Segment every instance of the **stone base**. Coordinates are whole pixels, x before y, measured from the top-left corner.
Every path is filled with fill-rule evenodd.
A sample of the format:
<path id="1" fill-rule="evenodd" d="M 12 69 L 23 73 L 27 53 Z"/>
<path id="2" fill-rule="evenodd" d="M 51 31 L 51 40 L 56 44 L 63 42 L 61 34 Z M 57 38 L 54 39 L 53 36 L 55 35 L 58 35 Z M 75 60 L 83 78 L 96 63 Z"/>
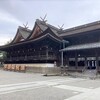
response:
<path id="1" fill-rule="evenodd" d="M 60 68 L 58 67 L 26 67 L 26 72 L 36 73 L 40 73 L 44 75 L 59 75 L 60 73 Z"/>
<path id="2" fill-rule="evenodd" d="M 44 75 L 56 75 L 60 74 L 60 67 L 53 66 L 55 65 L 53 64 L 46 63 L 44 64 L 4 64 L 4 66 L 9 66 L 7 67 L 8 68 L 4 67 L 4 70 L 6 70 L 10 71 L 8 70 L 13 71 L 17 71 L 12 69 L 14 66 L 15 68 L 16 69 L 16 66 L 19 67 L 20 67 L 19 70 L 16 70 L 18 71 L 21 72 L 20 70 L 21 68 L 23 65 L 25 67 L 25 71 L 23 72 L 36 73 L 40 73 Z"/>

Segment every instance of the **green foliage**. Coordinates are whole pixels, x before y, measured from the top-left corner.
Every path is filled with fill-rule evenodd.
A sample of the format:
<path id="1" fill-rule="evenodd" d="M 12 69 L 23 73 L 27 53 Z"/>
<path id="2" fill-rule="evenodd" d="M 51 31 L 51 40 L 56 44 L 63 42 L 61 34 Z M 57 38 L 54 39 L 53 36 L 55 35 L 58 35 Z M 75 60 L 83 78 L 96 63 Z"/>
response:
<path id="1" fill-rule="evenodd" d="M 0 51 L 0 60 L 4 60 L 6 57 L 6 52 L 2 51 Z"/>

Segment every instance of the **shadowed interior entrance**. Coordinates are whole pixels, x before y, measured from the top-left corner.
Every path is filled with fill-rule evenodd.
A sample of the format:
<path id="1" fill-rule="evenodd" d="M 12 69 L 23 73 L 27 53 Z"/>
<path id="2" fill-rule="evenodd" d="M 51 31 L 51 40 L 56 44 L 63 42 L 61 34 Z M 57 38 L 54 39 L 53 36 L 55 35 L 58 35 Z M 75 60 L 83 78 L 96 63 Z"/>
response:
<path id="1" fill-rule="evenodd" d="M 97 65 L 96 64 L 96 60 L 87 60 L 87 69 L 94 70 L 95 70 Z"/>

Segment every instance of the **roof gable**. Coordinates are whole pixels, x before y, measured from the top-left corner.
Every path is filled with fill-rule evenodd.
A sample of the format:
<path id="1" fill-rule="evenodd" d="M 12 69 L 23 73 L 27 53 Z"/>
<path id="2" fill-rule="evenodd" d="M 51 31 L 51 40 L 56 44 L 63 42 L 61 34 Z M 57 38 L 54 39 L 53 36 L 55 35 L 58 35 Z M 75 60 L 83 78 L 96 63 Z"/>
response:
<path id="1" fill-rule="evenodd" d="M 44 38 L 48 37 L 54 40 L 61 42 L 62 40 L 62 38 L 58 36 L 49 28 L 47 28 L 47 29 L 36 37 L 35 37 L 32 39 L 33 41 L 38 40 L 42 38 Z"/>
<path id="2" fill-rule="evenodd" d="M 41 29 L 37 24 L 36 22 L 34 27 L 33 30 L 28 38 L 29 39 L 35 38 L 37 36 L 41 34 L 42 30 Z"/>
<path id="3" fill-rule="evenodd" d="M 24 27 L 19 26 L 19 27 L 15 36 L 11 43 L 16 43 L 22 41 L 23 41 L 28 37 L 31 32 L 31 30 L 23 28 Z"/>
<path id="4" fill-rule="evenodd" d="M 34 27 L 31 33 L 27 39 L 31 39 L 36 37 L 41 34 L 46 30 L 49 28 L 53 31 L 53 34 L 54 32 L 57 36 L 58 34 L 59 29 L 53 26 L 42 21 L 38 19 L 37 19 L 35 23 Z"/>

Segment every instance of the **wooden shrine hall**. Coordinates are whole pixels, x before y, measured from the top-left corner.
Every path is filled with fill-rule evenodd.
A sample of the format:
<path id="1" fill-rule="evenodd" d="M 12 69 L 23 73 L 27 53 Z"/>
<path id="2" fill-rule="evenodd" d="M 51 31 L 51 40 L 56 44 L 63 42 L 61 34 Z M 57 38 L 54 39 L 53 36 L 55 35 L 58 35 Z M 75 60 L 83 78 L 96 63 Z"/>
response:
<path id="1" fill-rule="evenodd" d="M 32 30 L 19 26 L 17 30 L 17 32 L 14 38 L 11 43 L 8 44 L 0 47 L 1 52 L 2 51 L 5 51 L 7 56 L 5 60 L 4 59 L 4 64 L 13 64 L 11 65 L 18 64 L 23 64 L 29 66 L 36 66 L 41 65 L 41 67 L 47 66 L 48 67 L 54 67 L 63 68 L 68 71 L 78 71 L 82 72 L 86 70 L 96 70 L 98 73 L 100 70 L 100 27 L 100 23 L 99 21 L 83 25 L 68 29 L 65 29 L 65 30 L 57 28 L 45 22 L 38 19 L 37 19 L 34 26 Z"/>

